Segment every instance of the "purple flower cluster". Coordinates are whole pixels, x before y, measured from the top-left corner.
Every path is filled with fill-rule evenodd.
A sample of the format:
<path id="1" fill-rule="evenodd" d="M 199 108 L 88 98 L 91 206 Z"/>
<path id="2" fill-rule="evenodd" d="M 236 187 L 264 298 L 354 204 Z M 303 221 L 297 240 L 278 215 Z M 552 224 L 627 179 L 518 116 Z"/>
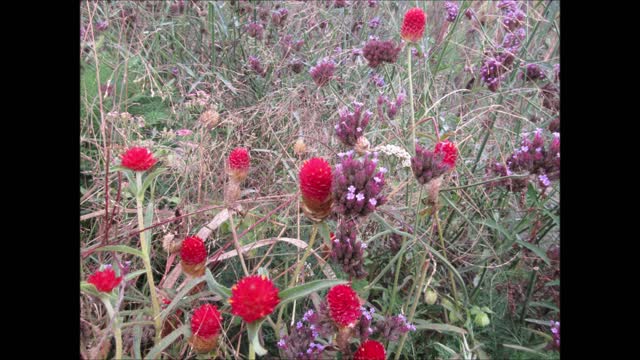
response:
<path id="1" fill-rule="evenodd" d="M 373 17 L 368 23 L 369 28 L 374 29 L 378 27 L 381 23 L 381 21 L 379 17 Z"/>
<path id="2" fill-rule="evenodd" d="M 453 2 L 447 1 L 444 5 L 447 11 L 447 19 L 445 19 L 449 22 L 454 22 L 458 15 L 459 9 L 459 8 L 457 4 Z"/>
<path id="3" fill-rule="evenodd" d="M 377 5 L 377 0 L 368 0 L 368 6 L 372 8 L 375 8 Z"/>
<path id="4" fill-rule="evenodd" d="M 383 87 L 385 84 L 384 77 L 374 72 L 372 72 L 370 76 L 371 77 L 371 81 L 378 87 Z"/>
<path id="5" fill-rule="evenodd" d="M 546 76 L 544 72 L 540 67 L 539 65 L 535 64 L 527 64 L 526 67 L 526 71 L 521 74 L 521 78 L 526 78 L 524 79 L 534 81 L 540 79 L 542 79 L 541 80 L 546 78 Z"/>
<path id="6" fill-rule="evenodd" d="M 558 349 L 559 351 L 560 347 L 560 322 L 556 321 L 551 321 L 551 330 L 553 341 L 552 347 Z"/>
<path id="7" fill-rule="evenodd" d="M 396 316 L 388 316 L 382 321 L 378 321 L 376 324 L 376 329 L 375 331 L 381 333 L 378 335 L 389 341 L 396 341 L 404 334 L 410 331 L 416 331 L 415 325 L 408 323 L 406 317 L 400 314 Z"/>
<path id="8" fill-rule="evenodd" d="M 360 338 L 361 343 L 365 341 L 373 334 L 374 330 L 371 326 L 373 319 L 373 315 L 375 312 L 375 308 L 370 307 L 368 312 L 364 306 L 361 309 L 362 315 L 355 328 L 355 336 Z"/>
<path id="9" fill-rule="evenodd" d="M 387 199 L 381 193 L 385 183 L 385 179 L 384 175 L 388 169 L 381 167 L 378 171 L 376 168 L 378 162 L 377 153 L 374 152 L 371 159 L 369 154 L 365 154 L 362 160 L 355 159 L 353 150 L 346 153 L 337 154 L 341 157 L 341 162 L 335 166 L 334 177 L 332 187 L 332 192 L 334 200 L 334 211 L 339 214 L 346 216 L 365 216 L 376 210 L 377 207 L 383 205 Z"/>
<path id="10" fill-rule="evenodd" d="M 401 48 L 400 46 L 396 46 L 394 42 L 390 40 L 386 41 L 382 41 L 375 39 L 373 39 L 368 41 L 362 51 L 364 58 L 368 60 L 368 65 L 373 68 L 374 68 L 381 64 L 382 62 L 395 63 Z"/>
<path id="11" fill-rule="evenodd" d="M 342 143 L 348 146 L 355 146 L 358 138 L 362 136 L 366 127 L 371 119 L 372 113 L 369 111 L 362 112 L 363 104 L 358 102 L 354 102 L 354 111 L 350 113 L 346 107 L 340 110 L 339 111 L 339 122 L 334 127 L 338 138 Z"/>
<path id="12" fill-rule="evenodd" d="M 325 347 L 325 346 L 319 343 L 315 342 L 320 334 L 315 329 L 315 325 L 310 322 L 308 319 L 314 315 L 313 310 L 309 310 L 305 315 L 302 321 L 297 322 L 296 326 L 291 328 L 289 334 L 282 337 L 277 344 L 285 355 L 287 359 L 297 359 L 312 360 L 319 359 Z"/>
<path id="13" fill-rule="evenodd" d="M 331 317 L 330 312 L 327 301 L 323 300 L 319 305 L 317 313 L 312 310 L 307 311 L 303 317 L 303 321 L 307 321 L 314 332 L 323 337 L 330 337 L 338 331 L 338 329 L 335 323 Z"/>
<path id="14" fill-rule="evenodd" d="M 346 220 L 339 223 L 337 236 L 332 242 L 331 259 L 342 266 L 343 271 L 353 277 L 360 279 L 368 275 L 364 268 L 364 249 L 366 249 L 366 244 L 356 239 L 357 233 L 357 224 L 352 220 Z"/>
<path id="15" fill-rule="evenodd" d="M 402 105 L 406 97 L 404 90 L 400 90 L 395 101 L 390 101 L 386 95 L 380 95 L 377 100 L 377 107 L 378 115 L 381 120 L 384 120 L 384 116 L 383 107 L 386 106 L 388 119 L 392 120 L 396 115 L 398 110 Z"/>
<path id="16" fill-rule="evenodd" d="M 291 34 L 287 34 L 280 39 L 279 43 L 283 54 L 283 58 L 287 58 L 292 52 L 299 52 L 304 44 L 304 40 L 300 39 L 295 40 Z"/>
<path id="17" fill-rule="evenodd" d="M 536 129 L 531 140 L 527 134 L 523 134 L 523 139 L 521 145 L 507 160 L 506 168 L 498 162 L 492 167 L 492 171 L 501 176 L 508 176 L 515 172 L 527 172 L 535 177 L 540 187 L 544 189 L 551 185 L 551 181 L 558 180 L 560 176 L 560 133 L 554 133 L 548 147 L 545 147 L 545 141 L 542 135 L 542 129 Z M 523 178 L 509 183 L 503 183 L 500 185 L 506 185 L 510 191 L 517 191 L 522 190 L 526 187 L 527 179 Z"/>
<path id="18" fill-rule="evenodd" d="M 451 169 L 451 165 L 444 162 L 445 157 L 445 153 L 443 152 L 436 153 L 424 148 L 417 144 L 416 147 L 416 155 L 411 158 L 411 166 L 414 174 L 420 184 L 426 184 L 444 174 Z"/>
<path id="19" fill-rule="evenodd" d="M 277 10 L 276 10 L 271 13 L 271 19 L 272 23 L 276 26 L 282 26 L 287 18 L 288 14 L 288 10 L 285 8 L 281 8 Z"/>
<path id="20" fill-rule="evenodd" d="M 503 22 L 507 31 L 498 50 L 488 53 L 481 68 L 481 78 L 483 82 L 487 84 L 489 90 L 494 92 L 497 91 L 506 72 L 510 70 L 516 55 L 526 37 L 525 22 L 525 13 L 519 9 L 518 2 L 510 0 L 508 1 L 499 1 L 498 8 L 502 10 L 503 18 Z"/>
<path id="21" fill-rule="evenodd" d="M 317 65 L 311 68 L 309 72 L 313 79 L 315 83 L 319 86 L 323 86 L 327 84 L 332 77 L 333 77 L 336 65 L 331 59 L 325 58 L 325 59 L 318 61 Z"/>
<path id="22" fill-rule="evenodd" d="M 467 8 L 467 9 L 464 14 L 467 18 L 468 20 L 472 20 L 473 15 L 474 13 L 472 9 L 471 8 Z"/>
<path id="23" fill-rule="evenodd" d="M 505 187 L 508 191 L 515 192 L 520 192 L 526 189 L 528 182 L 528 178 L 515 178 L 511 179 L 505 179 L 491 183 L 488 187 L 498 186 Z M 499 162 L 495 162 L 487 169 L 488 173 L 494 176 L 501 177 L 509 176 L 514 174 L 509 169 L 506 165 Z"/>
<path id="24" fill-rule="evenodd" d="M 263 77 L 265 76 L 266 72 L 266 71 L 262 66 L 260 59 L 254 56 L 249 56 L 249 63 L 251 68 L 259 75 Z"/>
<path id="25" fill-rule="evenodd" d="M 262 25 L 263 24 L 261 24 L 257 22 L 252 22 L 246 25 L 246 29 L 247 33 L 250 37 L 260 40 L 263 38 L 264 29 Z"/>
<path id="26" fill-rule="evenodd" d="M 289 62 L 289 66 L 294 73 L 300 73 L 303 69 L 304 65 L 302 61 L 299 59 L 294 59 Z"/>

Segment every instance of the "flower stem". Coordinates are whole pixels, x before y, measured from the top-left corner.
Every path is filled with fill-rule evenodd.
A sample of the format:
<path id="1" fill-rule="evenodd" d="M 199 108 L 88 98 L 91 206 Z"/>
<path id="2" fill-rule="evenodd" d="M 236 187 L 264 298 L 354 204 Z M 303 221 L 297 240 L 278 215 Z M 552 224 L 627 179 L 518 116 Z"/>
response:
<path id="1" fill-rule="evenodd" d="M 235 225 L 233 219 L 233 212 L 229 212 L 229 220 L 234 242 L 234 245 L 238 254 L 245 276 L 249 276 L 249 272 L 242 254 L 242 250 L 238 240 L 238 237 L 235 229 Z"/>
<path id="2" fill-rule="evenodd" d="M 435 219 L 441 246 L 443 251 L 443 255 L 446 260 L 449 261 L 448 256 L 447 258 L 447 253 L 442 232 L 442 230 L 439 218 L 439 211 L 440 210 L 436 209 L 435 214 Z M 457 290 L 454 278 L 451 269 L 448 269 L 449 277 L 451 284 L 454 298 L 457 302 L 458 298 L 457 294 Z"/>
<path id="3" fill-rule="evenodd" d="M 123 348 L 122 343 L 122 336 L 119 321 L 111 304 L 109 298 L 100 296 L 100 298 L 104 305 L 110 318 L 113 323 L 113 328 L 116 345 L 116 351 L 114 359 L 122 359 L 122 352 Z"/>
<path id="4" fill-rule="evenodd" d="M 145 268 L 151 296 L 153 314 L 153 318 L 155 325 L 155 344 L 159 343 L 161 336 L 161 331 L 162 327 L 161 318 L 159 317 L 160 309 L 155 286 L 153 278 L 153 274 L 148 249 L 149 247 L 145 236 L 144 225 L 143 205 L 144 199 L 144 192 L 142 188 L 142 172 L 136 172 L 136 183 L 138 191 L 136 198 L 136 200 L 140 241 L 141 250 L 143 255 L 143 261 Z"/>
<path id="5" fill-rule="evenodd" d="M 253 345 L 250 341 L 249 346 L 249 355 L 248 353 L 249 360 L 255 360 L 255 350 Z"/>
<path id="6" fill-rule="evenodd" d="M 303 256 L 301 260 L 298 264 L 294 272 L 294 274 L 289 287 L 296 285 L 295 284 L 304 264 L 310 253 L 315 240 L 318 229 L 318 223 L 314 222 L 313 226 L 310 240 Z"/>
<path id="7" fill-rule="evenodd" d="M 415 132 L 416 134 L 415 123 L 414 102 L 413 91 L 412 76 L 411 61 L 411 57 L 412 53 L 410 47 L 407 47 L 407 55 L 408 53 L 407 61 L 409 88 L 410 109 L 411 115 L 411 119 L 412 141 L 411 152 L 415 157 L 415 151 L 416 139 Z"/>

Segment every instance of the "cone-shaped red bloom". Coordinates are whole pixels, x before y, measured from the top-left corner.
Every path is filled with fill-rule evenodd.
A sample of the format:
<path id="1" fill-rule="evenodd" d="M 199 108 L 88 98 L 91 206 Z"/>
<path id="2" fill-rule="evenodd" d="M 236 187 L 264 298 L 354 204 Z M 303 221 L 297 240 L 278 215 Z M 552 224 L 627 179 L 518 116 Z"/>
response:
<path id="1" fill-rule="evenodd" d="M 349 285 L 343 284 L 334 287 L 330 289 L 327 295 L 327 299 L 329 306 L 330 316 L 339 327 L 349 327 L 355 324 L 362 314 L 361 311 L 361 305 L 357 294 Z"/>
<path id="2" fill-rule="evenodd" d="M 426 15 L 422 9 L 416 7 L 407 11 L 404 17 L 403 23 L 401 29 L 401 36 L 404 40 L 412 42 L 417 42 L 423 35 L 425 28 L 426 19 Z"/>
<path id="3" fill-rule="evenodd" d="M 123 277 L 116 277 L 115 272 L 111 269 L 106 269 L 102 271 L 98 271 L 93 274 L 88 278 L 88 282 L 94 285 L 99 291 L 104 292 L 111 292 L 121 281 Z"/>
<path id="4" fill-rule="evenodd" d="M 435 147 L 434 154 L 444 153 L 444 157 L 442 162 L 446 164 L 451 167 L 454 167 L 457 159 L 458 153 L 456 146 L 452 143 L 448 141 L 438 142 Z"/>
<path id="5" fill-rule="evenodd" d="M 247 149 L 242 147 L 238 147 L 233 150 L 230 154 L 228 160 L 229 173 L 234 180 L 240 182 L 246 178 L 248 174 L 250 166 L 250 157 L 249 153 Z"/>
<path id="6" fill-rule="evenodd" d="M 202 337 L 208 338 L 219 334 L 221 327 L 221 316 L 216 306 L 211 304 L 205 304 L 194 310 L 191 320 L 191 326 L 192 334 Z"/>
<path id="7" fill-rule="evenodd" d="M 182 261 L 189 264 L 198 264 L 204 262 L 207 256 L 207 251 L 204 244 L 203 240 L 196 236 L 184 238 L 181 249 L 180 253 Z"/>
<path id="8" fill-rule="evenodd" d="M 330 165 L 323 158 L 312 158 L 304 163 L 300 171 L 299 175 L 301 191 L 304 198 L 318 202 L 323 202 L 331 195 L 332 174 Z"/>
<path id="9" fill-rule="evenodd" d="M 354 360 L 385 360 L 386 354 L 383 345 L 379 342 L 372 340 L 368 340 L 362 343 L 354 355 Z"/>
<path id="10" fill-rule="evenodd" d="M 259 275 L 253 275 L 242 279 L 232 287 L 232 295 L 228 302 L 231 304 L 231 311 L 233 315 L 240 316 L 245 321 L 250 323 L 271 314 L 280 301 L 278 294 L 279 290 L 270 279 Z"/>
<path id="11" fill-rule="evenodd" d="M 228 159 L 229 163 L 229 167 L 232 169 L 244 170 L 248 170 L 250 165 L 250 156 L 247 149 L 242 147 L 235 148 L 230 154 Z"/>
<path id="12" fill-rule="evenodd" d="M 157 161 L 153 156 L 153 155 L 148 149 L 140 147 L 132 147 L 125 152 L 122 156 L 121 163 L 122 166 L 135 171 L 145 171 L 155 165 Z"/>

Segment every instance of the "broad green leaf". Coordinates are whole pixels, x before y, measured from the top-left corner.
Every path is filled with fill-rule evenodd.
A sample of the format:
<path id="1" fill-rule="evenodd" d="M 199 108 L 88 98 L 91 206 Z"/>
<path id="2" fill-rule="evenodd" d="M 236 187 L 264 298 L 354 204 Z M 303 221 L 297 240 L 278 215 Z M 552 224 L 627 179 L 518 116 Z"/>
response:
<path id="1" fill-rule="evenodd" d="M 286 303 L 306 296 L 318 291 L 331 287 L 342 284 L 348 283 L 348 281 L 342 280 L 333 280 L 326 279 L 322 280 L 317 280 L 313 281 L 291 288 L 281 291 L 279 294 L 281 300 L 278 306 L 281 306 Z"/>
<path id="2" fill-rule="evenodd" d="M 126 253 L 134 255 L 139 257 L 143 257 L 143 255 L 141 251 L 128 246 L 122 245 L 109 245 L 107 246 L 101 247 L 96 249 L 95 251 L 113 251 Z"/>
<path id="3" fill-rule="evenodd" d="M 191 280 L 177 293 L 170 304 L 159 314 L 160 318 L 164 320 L 179 304 L 188 293 L 192 289 L 201 282 L 205 280 L 205 275 Z"/>
<path id="4" fill-rule="evenodd" d="M 216 282 L 212 274 L 208 268 L 206 268 L 205 273 L 205 279 L 210 290 L 221 297 L 225 304 L 231 296 L 231 289 L 228 288 Z"/>
<path id="5" fill-rule="evenodd" d="M 184 336 L 186 338 L 190 337 L 191 333 L 190 326 L 189 324 L 185 324 L 180 327 L 172 332 L 164 338 L 150 350 L 145 359 L 155 359 L 160 355 L 162 351 L 170 345 L 181 336 Z"/>
<path id="6" fill-rule="evenodd" d="M 247 324 L 248 335 L 249 341 L 253 346 L 256 354 L 260 356 L 267 354 L 267 350 L 263 348 L 259 342 L 259 339 L 257 335 L 259 331 L 262 324 L 266 318 L 266 317 Z"/>
<path id="7" fill-rule="evenodd" d="M 460 334 L 467 334 L 467 330 L 451 325 L 447 324 L 435 323 L 431 323 L 421 319 L 414 319 L 416 330 L 431 330 L 441 332 L 452 332 Z"/>

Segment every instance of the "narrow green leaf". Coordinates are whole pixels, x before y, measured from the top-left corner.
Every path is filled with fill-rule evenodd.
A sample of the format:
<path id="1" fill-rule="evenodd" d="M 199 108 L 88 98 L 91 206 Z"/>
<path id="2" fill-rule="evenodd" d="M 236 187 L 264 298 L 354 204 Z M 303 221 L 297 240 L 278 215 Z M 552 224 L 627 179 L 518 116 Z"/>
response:
<path id="1" fill-rule="evenodd" d="M 135 325 L 133 331 L 133 343 L 134 357 L 137 359 L 142 359 L 141 351 L 142 331 L 142 326 L 139 325 Z M 142 313 L 141 313 L 136 317 L 136 321 L 141 321 L 142 319 Z"/>
<path id="2" fill-rule="evenodd" d="M 279 294 L 281 300 L 278 306 L 282 306 L 282 305 L 292 301 L 306 296 L 318 291 L 331 287 L 342 284 L 349 283 L 345 280 L 333 280 L 325 279 L 323 280 L 317 280 L 313 281 L 291 288 L 281 291 Z"/>
<path id="3" fill-rule="evenodd" d="M 140 275 L 145 274 L 146 270 L 142 269 L 142 270 L 135 271 L 127 274 L 124 278 L 125 281 L 129 281 Z"/>
<path id="4" fill-rule="evenodd" d="M 545 355 L 542 353 L 529 348 L 518 345 L 512 344 L 502 344 L 504 347 L 511 348 L 516 350 L 523 351 L 539 355 Z"/>
<path id="5" fill-rule="evenodd" d="M 435 323 L 431 323 L 421 319 L 414 319 L 416 330 L 431 330 L 441 332 L 452 332 L 464 335 L 467 334 L 467 330 L 451 325 L 447 324 Z"/>
<path id="6" fill-rule="evenodd" d="M 174 310 L 188 293 L 192 289 L 201 282 L 205 280 L 205 275 L 191 280 L 176 294 L 172 301 L 164 310 L 160 312 L 159 316 L 163 320 Z"/>
<path id="7" fill-rule="evenodd" d="M 553 280 L 546 283 L 545 286 L 559 286 L 560 284 L 560 279 L 555 279 L 557 280 Z"/>
<path id="8" fill-rule="evenodd" d="M 262 324 L 266 318 L 266 317 L 247 324 L 248 335 L 249 341 L 253 346 L 256 354 L 260 356 L 267 354 L 267 350 L 263 348 L 259 342 L 259 339 L 257 335 L 259 331 Z"/>
<path id="9" fill-rule="evenodd" d="M 228 288 L 216 282 L 212 274 L 208 268 L 206 268 L 205 273 L 205 279 L 210 290 L 216 294 L 222 297 L 222 300 L 226 303 L 231 296 L 231 289 Z"/>
<path id="10" fill-rule="evenodd" d="M 551 326 L 549 320 L 542 320 L 526 318 L 525 321 L 536 324 L 546 326 Z"/>
<path id="11" fill-rule="evenodd" d="M 546 302 L 530 302 L 529 305 L 531 307 L 541 307 L 546 308 L 557 311 L 561 311 L 556 306 L 550 303 Z"/>
<path id="12" fill-rule="evenodd" d="M 152 172 L 146 176 L 143 182 L 142 187 L 138 193 L 138 194 L 143 193 L 146 191 L 146 190 L 151 184 L 155 179 L 158 176 L 167 170 L 166 168 L 161 167 Z"/>
<path id="13" fill-rule="evenodd" d="M 548 265 L 551 265 L 549 259 L 546 254 L 546 251 L 539 247 L 531 243 L 522 240 L 518 238 L 516 242 L 522 246 L 532 251 L 539 257 Z"/>
<path id="14" fill-rule="evenodd" d="M 190 326 L 189 324 L 185 324 L 180 327 L 172 332 L 164 338 L 150 350 L 145 359 L 154 359 L 158 357 L 164 349 L 170 345 L 181 336 L 184 336 L 186 338 L 190 337 L 191 333 Z"/>
<path id="15" fill-rule="evenodd" d="M 122 245 L 109 245 L 107 246 L 101 247 L 96 249 L 95 251 L 113 251 L 126 253 L 134 255 L 139 257 L 143 257 L 142 253 L 141 251 L 128 246 Z"/>
<path id="16" fill-rule="evenodd" d="M 154 202 L 150 200 L 148 203 L 147 210 L 144 216 L 144 228 L 148 228 L 152 225 L 154 209 Z M 144 231 L 144 236 L 146 240 L 148 247 L 146 250 L 148 255 L 149 254 L 151 253 L 151 248 L 152 238 L 151 229 Z"/>

